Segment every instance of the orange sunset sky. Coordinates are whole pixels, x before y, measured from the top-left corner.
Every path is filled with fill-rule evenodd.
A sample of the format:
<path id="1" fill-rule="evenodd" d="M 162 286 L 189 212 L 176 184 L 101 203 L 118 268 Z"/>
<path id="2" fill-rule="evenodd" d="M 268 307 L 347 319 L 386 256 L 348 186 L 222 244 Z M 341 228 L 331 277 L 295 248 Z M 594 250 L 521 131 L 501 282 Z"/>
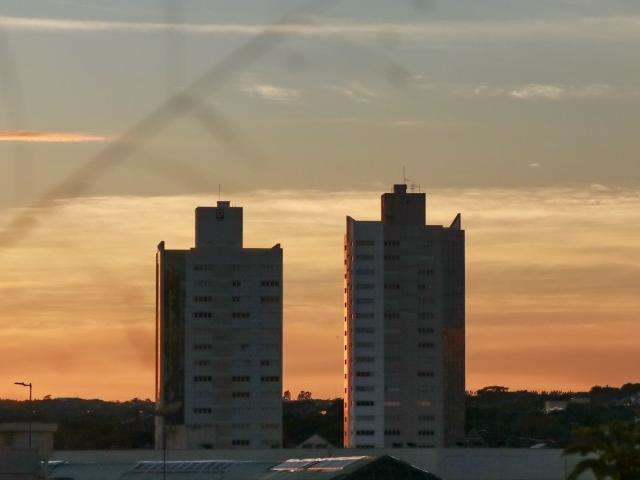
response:
<path id="1" fill-rule="evenodd" d="M 640 196 L 637 191 L 608 189 L 597 185 L 585 188 L 545 188 L 522 190 L 435 190 L 428 196 L 430 223 L 447 223 L 461 210 L 467 234 L 468 304 L 467 329 L 467 389 L 497 384 L 518 388 L 553 389 L 584 389 L 596 384 L 619 384 L 637 379 L 640 298 L 638 294 L 640 247 Z M 61 210 L 19 245 L 4 252 L 4 267 L 0 273 L 3 359 L 0 369 L 2 397 L 19 397 L 22 393 L 9 383 L 15 379 L 33 380 L 36 395 L 74 396 L 122 399 L 153 396 L 154 253 L 157 242 L 164 239 L 170 248 L 185 248 L 193 245 L 193 210 L 196 205 L 214 204 L 212 196 L 177 196 L 173 197 L 96 197 L 62 202 Z M 230 197 L 233 203 L 245 207 L 245 243 L 249 246 L 269 246 L 280 241 L 285 252 L 285 388 L 295 391 L 306 388 L 321 397 L 340 395 L 342 384 L 342 239 L 346 214 L 373 219 L 379 214 L 379 192 L 259 191 Z"/>

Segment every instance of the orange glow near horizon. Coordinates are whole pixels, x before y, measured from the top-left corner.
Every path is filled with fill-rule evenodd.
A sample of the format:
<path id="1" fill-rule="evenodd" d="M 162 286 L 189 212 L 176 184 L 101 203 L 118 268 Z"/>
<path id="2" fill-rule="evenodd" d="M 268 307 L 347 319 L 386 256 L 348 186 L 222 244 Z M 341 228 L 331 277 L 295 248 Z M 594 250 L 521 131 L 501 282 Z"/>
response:
<path id="1" fill-rule="evenodd" d="M 505 385 L 512 388 L 581 390 L 596 384 L 616 385 L 640 380 L 637 375 L 640 301 L 637 292 L 640 274 L 640 191 L 583 187 L 516 190 L 436 190 L 428 194 L 429 223 L 448 224 L 460 210 L 467 235 L 467 388 L 474 390 L 487 385 Z M 202 195 L 169 197 L 98 197 L 69 200 L 54 218 L 43 219 L 38 229 L 20 244 L 2 251 L 0 333 L 4 361 L 0 365 L 0 398 L 24 398 L 24 390 L 13 385 L 13 381 L 32 380 L 36 399 L 45 395 L 120 400 L 153 396 L 154 344 L 154 255 L 157 242 L 165 240 L 168 248 L 190 248 L 193 244 L 193 211 L 196 206 L 215 203 Z M 315 397 L 342 396 L 342 245 L 346 214 L 359 219 L 379 219 L 379 192 L 261 191 L 231 197 L 232 204 L 245 207 L 245 245 L 266 247 L 281 242 L 285 256 L 285 357 L 284 388 L 292 391 L 311 390 Z"/>
<path id="2" fill-rule="evenodd" d="M 11 130 L 7 131 L 0 131 L 0 142 L 16 142 L 39 143 L 74 143 L 99 142 L 109 140 L 106 136 L 93 135 L 75 132 L 60 132 L 38 131 L 16 130 Z"/>

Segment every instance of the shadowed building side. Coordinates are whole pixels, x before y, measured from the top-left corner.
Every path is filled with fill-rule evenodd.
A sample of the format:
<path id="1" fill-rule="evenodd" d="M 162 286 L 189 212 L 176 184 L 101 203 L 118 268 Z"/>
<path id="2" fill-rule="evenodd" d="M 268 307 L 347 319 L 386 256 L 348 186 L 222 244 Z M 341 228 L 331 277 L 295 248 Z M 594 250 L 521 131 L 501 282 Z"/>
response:
<path id="1" fill-rule="evenodd" d="M 430 448 L 459 445 L 464 441 L 465 375 L 465 292 L 464 233 L 459 215 L 449 228 L 426 224 L 426 197 L 424 193 L 408 193 L 406 185 L 395 185 L 393 193 L 382 194 L 380 221 L 357 221 L 348 216 L 345 243 L 345 393 L 344 444 L 349 448 Z"/>

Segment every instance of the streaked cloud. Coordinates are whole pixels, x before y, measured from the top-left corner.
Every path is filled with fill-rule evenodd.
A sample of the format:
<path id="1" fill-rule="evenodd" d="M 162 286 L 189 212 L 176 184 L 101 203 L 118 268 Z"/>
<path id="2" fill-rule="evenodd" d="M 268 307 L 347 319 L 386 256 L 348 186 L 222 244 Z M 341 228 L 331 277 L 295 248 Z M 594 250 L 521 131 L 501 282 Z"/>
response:
<path id="1" fill-rule="evenodd" d="M 515 100 L 532 101 L 554 101 L 600 99 L 610 99 L 640 96 L 640 88 L 596 83 L 592 84 L 576 85 L 545 83 L 531 83 L 507 86 L 503 85 L 489 85 L 485 84 L 475 85 L 471 84 L 439 82 L 420 76 L 416 76 L 415 81 L 418 88 L 423 91 L 443 91 L 455 96 L 470 98 L 478 97 L 493 98 L 510 98 Z"/>
<path id="2" fill-rule="evenodd" d="M 301 98 L 301 94 L 300 90 L 288 88 L 262 83 L 258 83 L 256 84 L 248 85 L 242 88 L 243 91 L 252 95 L 265 99 L 279 101 L 295 101 Z"/>
<path id="3" fill-rule="evenodd" d="M 528 84 L 509 91 L 508 95 L 514 98 L 522 100 L 551 100 L 574 99 L 607 98 L 623 96 L 635 96 L 640 93 L 636 90 L 621 89 L 605 84 L 595 84 L 583 86 L 578 86 L 547 84 Z"/>
<path id="4" fill-rule="evenodd" d="M 537 162 L 533 162 L 528 165 L 528 167 L 533 169 L 540 168 L 541 166 L 541 164 Z"/>
<path id="5" fill-rule="evenodd" d="M 275 33 L 299 36 L 367 36 L 379 39 L 381 35 L 393 35 L 397 37 L 476 41 L 480 38 L 486 40 L 502 40 L 506 38 L 590 38 L 600 40 L 640 40 L 640 15 L 602 17 L 496 20 L 469 21 L 465 20 L 404 23 L 363 23 L 327 18 L 302 19 L 297 23 L 282 25 L 256 24 L 175 24 L 159 22 L 131 22 L 4 16 L 0 17 L 0 27 L 12 30 L 58 32 L 114 32 L 151 33 L 172 30 L 199 35 L 254 35 L 267 31 Z"/>
<path id="6" fill-rule="evenodd" d="M 6 130 L 0 132 L 0 142 L 55 143 L 74 143 L 97 142 L 106 141 L 110 137 L 74 132 L 37 131 L 21 130 Z"/>
<path id="7" fill-rule="evenodd" d="M 370 103 L 379 96 L 371 89 L 357 82 L 351 82 L 346 85 L 332 85 L 328 89 L 359 103 Z"/>

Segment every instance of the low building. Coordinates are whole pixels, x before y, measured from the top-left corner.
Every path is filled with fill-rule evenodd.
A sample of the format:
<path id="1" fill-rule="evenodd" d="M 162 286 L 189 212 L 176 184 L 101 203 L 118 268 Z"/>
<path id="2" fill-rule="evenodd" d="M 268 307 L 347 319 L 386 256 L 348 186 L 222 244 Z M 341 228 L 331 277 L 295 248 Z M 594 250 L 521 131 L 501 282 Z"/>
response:
<path id="1" fill-rule="evenodd" d="M 317 434 L 315 434 L 310 437 L 301 443 L 296 447 L 299 449 L 331 449 L 336 447 L 321 436 Z"/>
<path id="2" fill-rule="evenodd" d="M 15 449 L 33 449 L 37 451 L 41 458 L 49 458 L 53 450 L 55 433 L 58 427 L 56 423 L 42 423 L 38 422 L 30 423 L 15 423 L 0 423 L 0 448 Z"/>
<path id="3" fill-rule="evenodd" d="M 96 466 L 93 470 L 85 464 L 78 464 L 63 462 L 53 464 L 48 474 L 49 479 L 82 480 L 100 480 L 110 478 L 121 480 L 149 480 L 166 478 L 185 480 L 194 480 L 215 478 L 221 480 L 330 480 L 334 479 L 347 480 L 362 480 L 366 479 L 387 480 L 405 479 L 418 480 L 439 480 L 436 476 L 402 461 L 387 455 L 376 457 L 364 456 L 289 459 L 276 463 L 264 461 L 238 460 L 206 460 L 162 461 L 140 461 L 128 467 L 121 464 L 113 465 L 106 470 L 103 465 Z M 104 475 L 108 470 L 114 476 L 108 477 Z"/>
<path id="4" fill-rule="evenodd" d="M 550 400 L 545 402 L 544 411 L 547 414 L 564 411 L 567 407 L 569 403 L 568 401 L 554 400 Z"/>
<path id="5" fill-rule="evenodd" d="M 166 452 L 168 464 L 179 465 L 186 469 L 193 468 L 188 462 L 224 461 L 259 463 L 275 466 L 289 459 L 339 457 L 371 457 L 376 458 L 387 455 L 446 480 L 566 480 L 576 465 L 582 458 L 578 456 L 565 455 L 561 449 L 497 448 L 458 448 L 436 449 L 333 449 L 329 450 L 313 449 L 306 450 L 292 449 L 251 449 L 201 450 L 175 450 Z M 51 478 L 81 480 L 118 480 L 126 474 L 130 474 L 140 462 L 157 465 L 162 462 L 164 452 L 155 450 L 102 450 L 98 451 L 54 451 Z M 154 473 L 146 473 L 144 479 L 153 480 Z M 592 480 L 592 476 L 585 474 L 579 479 Z M 223 475 L 218 480 L 226 480 L 231 476 Z M 290 480 L 305 480 L 292 475 Z M 171 477 L 176 480 L 179 474 L 175 473 Z M 196 479 L 188 474 L 183 478 Z M 246 478 L 238 475 L 233 480 Z M 205 466 L 201 462 L 201 468 L 215 468 Z M 219 478 L 217 474 L 208 478 Z M 271 472 L 275 478 L 276 472 Z M 321 476 L 317 471 L 315 475 Z"/>
<path id="6" fill-rule="evenodd" d="M 41 468 L 40 458 L 37 451 L 25 449 L 12 449 L 0 447 L 0 480 L 34 480 L 40 476 Z"/>

